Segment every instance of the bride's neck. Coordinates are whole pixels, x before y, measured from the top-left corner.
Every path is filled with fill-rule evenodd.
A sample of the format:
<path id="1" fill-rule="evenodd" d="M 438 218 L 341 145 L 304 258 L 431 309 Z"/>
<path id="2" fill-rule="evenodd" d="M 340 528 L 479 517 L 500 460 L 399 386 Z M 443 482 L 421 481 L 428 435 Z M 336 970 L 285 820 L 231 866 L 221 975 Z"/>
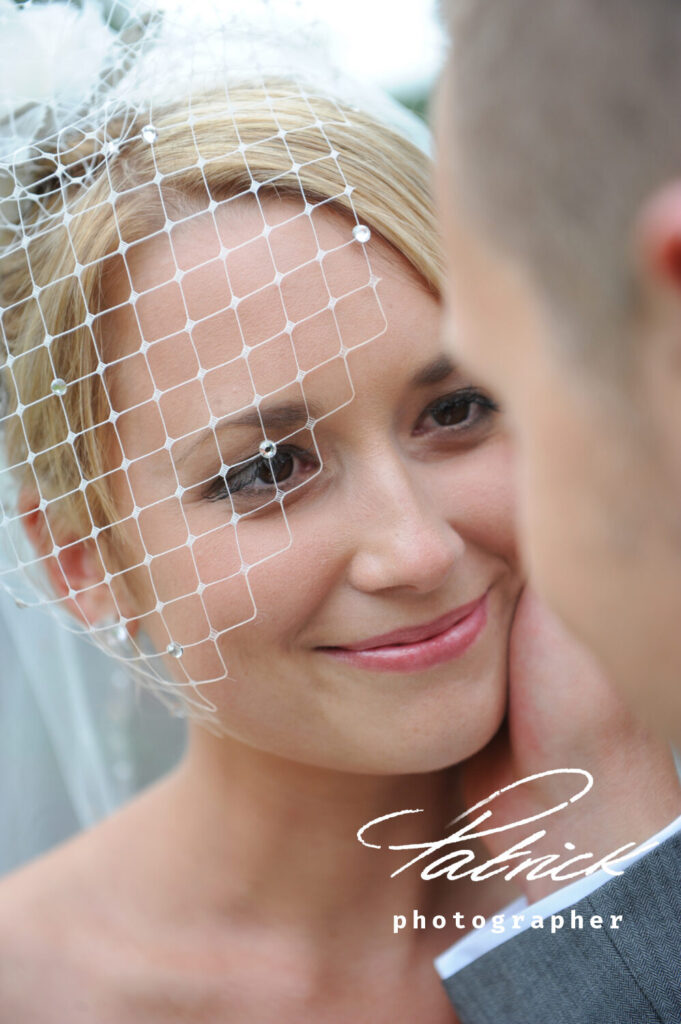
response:
<path id="1" fill-rule="evenodd" d="M 461 901 L 461 885 L 420 879 L 420 864 L 389 877 L 418 851 L 391 851 L 387 846 L 432 841 L 443 838 L 445 826 L 461 809 L 456 783 L 456 769 L 406 776 L 376 776 L 326 770 L 278 758 L 228 738 L 219 740 L 199 728 L 192 728 L 187 753 L 179 768 L 158 791 L 155 840 L 162 848 L 169 885 L 176 872 L 172 895 L 194 920 L 203 913 L 216 920 L 237 912 L 254 921 L 272 920 L 326 935 L 352 932 L 354 921 L 365 943 L 374 931 L 377 943 L 392 931 L 393 915 L 418 910 L 424 914 L 451 913 Z M 357 832 L 367 822 L 405 809 L 420 810 L 381 823 L 365 833 L 365 840 L 382 848 L 369 848 L 358 841 Z"/>

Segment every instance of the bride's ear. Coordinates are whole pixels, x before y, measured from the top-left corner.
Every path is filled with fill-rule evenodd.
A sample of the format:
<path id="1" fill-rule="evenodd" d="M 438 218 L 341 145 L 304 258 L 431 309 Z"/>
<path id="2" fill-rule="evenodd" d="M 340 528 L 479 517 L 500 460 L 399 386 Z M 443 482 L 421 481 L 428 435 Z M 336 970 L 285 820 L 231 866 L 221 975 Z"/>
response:
<path id="1" fill-rule="evenodd" d="M 106 581 L 106 571 L 94 537 L 81 537 L 73 526 L 60 521 L 59 515 L 49 516 L 36 490 L 24 489 L 19 496 L 19 509 L 25 531 L 36 553 L 42 560 L 50 586 L 62 605 L 79 621 L 88 627 L 99 625 L 120 615 L 110 587 Z"/>

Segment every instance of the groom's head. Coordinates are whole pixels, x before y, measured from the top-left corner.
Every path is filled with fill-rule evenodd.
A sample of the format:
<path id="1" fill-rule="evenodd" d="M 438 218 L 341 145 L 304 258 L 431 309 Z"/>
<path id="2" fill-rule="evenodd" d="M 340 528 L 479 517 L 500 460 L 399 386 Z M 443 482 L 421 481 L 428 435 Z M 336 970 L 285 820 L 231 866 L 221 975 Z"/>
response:
<path id="1" fill-rule="evenodd" d="M 522 527 L 530 566 L 540 590 L 580 635 L 599 651 L 605 664 L 660 720 L 681 735 L 681 0 L 443 0 L 453 45 L 438 99 L 438 182 L 446 244 L 450 255 L 451 343 L 461 362 L 492 388 L 505 405 L 518 440 Z"/>

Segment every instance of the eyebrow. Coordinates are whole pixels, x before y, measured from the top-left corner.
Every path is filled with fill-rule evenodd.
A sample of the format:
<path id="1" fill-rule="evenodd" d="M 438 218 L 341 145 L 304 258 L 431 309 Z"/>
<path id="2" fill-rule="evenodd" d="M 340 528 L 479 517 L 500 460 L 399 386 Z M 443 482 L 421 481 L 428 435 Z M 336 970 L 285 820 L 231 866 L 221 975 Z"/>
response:
<path id="1" fill-rule="evenodd" d="M 218 426 L 232 426 L 260 428 L 262 424 L 266 428 L 290 428 L 306 424 L 308 418 L 318 418 L 319 410 L 313 403 L 293 402 L 288 402 L 272 406 L 250 407 L 239 414 L 226 417 Z"/>
<path id="2" fill-rule="evenodd" d="M 440 383 L 456 372 L 457 368 L 454 362 L 447 355 L 440 355 L 416 373 L 411 379 L 410 383 L 412 387 L 425 387 L 434 385 Z"/>
<path id="3" fill-rule="evenodd" d="M 287 402 L 278 405 L 270 406 L 250 407 L 242 412 L 225 417 L 215 426 L 214 431 L 207 429 L 202 430 L 199 436 L 183 451 L 173 454 L 176 465 L 185 462 L 197 449 L 217 432 L 227 428 L 238 427 L 265 430 L 266 435 L 269 430 L 291 430 L 305 426 L 309 419 L 322 419 L 322 412 L 314 402 Z M 410 381 L 410 387 L 421 388 L 431 386 L 444 381 L 456 371 L 456 366 L 448 356 L 442 355 L 433 360 L 415 374 Z"/>
<path id="4" fill-rule="evenodd" d="M 185 462 L 193 452 L 217 433 L 227 428 L 240 427 L 267 431 L 299 428 L 306 425 L 309 419 L 320 418 L 320 411 L 313 402 L 288 402 L 273 406 L 250 407 L 242 412 L 224 417 L 216 425 L 214 429 L 202 429 L 199 435 L 185 450 L 173 455 L 176 465 Z"/>

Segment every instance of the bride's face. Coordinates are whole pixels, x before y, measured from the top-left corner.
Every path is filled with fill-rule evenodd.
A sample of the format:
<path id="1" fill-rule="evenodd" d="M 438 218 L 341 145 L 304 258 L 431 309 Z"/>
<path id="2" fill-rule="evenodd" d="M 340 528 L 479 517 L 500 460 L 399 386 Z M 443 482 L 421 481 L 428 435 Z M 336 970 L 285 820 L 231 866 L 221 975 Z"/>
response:
<path id="1" fill-rule="evenodd" d="M 264 204 L 268 232 L 256 204 L 198 217 L 127 252 L 130 282 L 138 297 L 114 315 L 113 355 L 121 360 L 108 374 L 126 470 L 116 474 L 116 491 L 131 545 L 132 563 L 144 563 L 129 574 L 131 608 L 159 651 L 180 644 L 182 657 L 164 659 L 179 684 L 191 680 L 217 708 L 214 716 L 226 733 L 263 750 L 305 763 L 360 772 L 432 771 L 470 756 L 491 738 L 503 717 L 506 699 L 506 656 L 510 622 L 521 583 L 515 559 L 509 447 L 501 419 L 490 399 L 446 360 L 441 347 L 439 304 L 403 259 L 374 235 L 366 247 L 352 239 L 350 222 L 329 210 L 312 219 L 284 200 Z M 277 446 L 272 458 L 258 454 L 265 438 Z"/>

